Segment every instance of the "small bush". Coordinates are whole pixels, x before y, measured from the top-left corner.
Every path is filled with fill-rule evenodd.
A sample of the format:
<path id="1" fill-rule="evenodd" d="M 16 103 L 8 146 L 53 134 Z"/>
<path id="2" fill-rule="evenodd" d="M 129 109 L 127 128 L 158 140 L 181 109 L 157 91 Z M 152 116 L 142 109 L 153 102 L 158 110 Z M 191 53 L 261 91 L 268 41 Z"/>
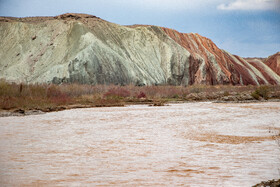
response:
<path id="1" fill-rule="evenodd" d="M 259 99 L 261 97 L 265 99 L 268 99 L 269 91 L 269 87 L 267 86 L 261 86 L 259 87 L 251 94 L 253 98 L 254 97 L 255 99 Z"/>
<path id="2" fill-rule="evenodd" d="M 267 86 L 261 86 L 255 91 L 257 91 L 259 95 L 265 99 L 268 99 L 269 91 L 269 87 Z"/>
<path id="3" fill-rule="evenodd" d="M 223 95 L 225 96 L 229 96 L 231 94 L 227 91 L 224 91 Z"/>
<path id="4" fill-rule="evenodd" d="M 146 94 L 145 93 L 141 91 L 137 96 L 138 99 L 142 98 L 146 98 Z"/>
<path id="5" fill-rule="evenodd" d="M 259 96 L 256 92 L 252 92 L 254 93 L 251 93 L 251 95 L 254 99 L 259 100 L 260 96 L 260 94 Z"/>
<path id="6" fill-rule="evenodd" d="M 176 94 L 171 97 L 175 99 L 177 99 L 181 97 L 177 94 Z"/>

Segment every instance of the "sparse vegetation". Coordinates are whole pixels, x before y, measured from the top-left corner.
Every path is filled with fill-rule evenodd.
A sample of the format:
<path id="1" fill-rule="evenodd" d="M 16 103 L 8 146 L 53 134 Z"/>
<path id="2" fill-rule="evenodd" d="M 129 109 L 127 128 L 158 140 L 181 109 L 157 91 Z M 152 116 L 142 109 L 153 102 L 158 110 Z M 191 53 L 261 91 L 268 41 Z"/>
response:
<path id="1" fill-rule="evenodd" d="M 256 93 L 256 92 L 255 90 L 252 94 L 251 92 L 251 95 L 254 99 L 259 100 L 260 99 L 260 95 Z"/>
<path id="2" fill-rule="evenodd" d="M 256 89 L 252 94 L 251 93 L 252 97 L 253 97 L 258 100 L 258 99 L 263 98 L 267 100 L 269 96 L 269 93 L 270 91 L 268 86 L 261 86 L 257 88 Z"/>
<path id="3" fill-rule="evenodd" d="M 126 104 L 149 104 L 155 106 L 161 106 L 166 102 L 214 100 L 227 101 L 240 101 L 256 99 L 257 101 L 261 97 L 267 99 L 280 99 L 280 86 L 262 86 L 258 87 L 254 86 L 236 86 L 222 85 L 210 86 L 206 85 L 180 86 L 142 86 L 142 87 L 131 85 L 124 86 L 108 85 L 94 85 L 64 84 L 60 85 L 48 84 L 21 84 L 9 83 L 3 80 L 0 80 L 0 109 L 5 110 L 16 110 L 20 109 L 25 110 L 33 110 L 52 111 L 61 110 L 69 108 L 86 107 L 115 106 L 123 106 Z"/>
<path id="4" fill-rule="evenodd" d="M 113 87 L 115 88 L 110 88 L 104 95 L 105 97 L 122 98 L 126 98 L 130 96 L 130 92 L 126 89 L 122 87 Z"/>

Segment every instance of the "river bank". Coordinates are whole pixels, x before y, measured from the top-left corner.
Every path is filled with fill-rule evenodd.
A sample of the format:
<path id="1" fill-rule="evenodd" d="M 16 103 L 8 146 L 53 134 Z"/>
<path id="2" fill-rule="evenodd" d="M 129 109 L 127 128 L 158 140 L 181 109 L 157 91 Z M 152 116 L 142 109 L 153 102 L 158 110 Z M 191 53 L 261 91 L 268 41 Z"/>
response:
<path id="1" fill-rule="evenodd" d="M 18 116 L 37 115 L 46 113 L 51 112 L 56 112 L 66 110 L 82 108 L 87 108 L 108 107 L 123 107 L 131 105 L 138 105 L 159 106 L 165 106 L 170 104 L 183 103 L 203 102 L 222 103 L 252 103 L 273 102 L 280 102 L 280 99 L 272 99 L 268 100 L 247 100 L 235 101 L 215 100 L 206 100 L 192 101 L 172 100 L 167 102 L 165 101 L 160 101 L 162 102 L 157 101 L 137 102 L 132 103 L 132 102 L 128 103 L 124 103 L 112 105 L 81 105 L 83 104 L 77 105 L 59 106 L 50 108 L 38 109 L 16 109 L 4 110 L 0 110 L 0 117 Z"/>
<path id="2" fill-rule="evenodd" d="M 29 85 L 9 83 L 0 79 L 0 117 L 9 116 L 14 116 L 31 115 L 77 108 L 110 107 L 145 104 L 143 105 L 158 106 L 162 106 L 170 103 L 191 102 L 204 102 L 227 103 L 238 103 L 265 102 L 267 101 L 279 102 L 280 98 L 280 86 L 242 86 L 218 85 L 214 86 L 200 85 L 194 85 L 186 87 L 180 86 L 144 86 L 142 87 L 130 85 L 125 86 L 111 85 L 83 85 L 75 84 L 55 85 L 41 84 Z"/>

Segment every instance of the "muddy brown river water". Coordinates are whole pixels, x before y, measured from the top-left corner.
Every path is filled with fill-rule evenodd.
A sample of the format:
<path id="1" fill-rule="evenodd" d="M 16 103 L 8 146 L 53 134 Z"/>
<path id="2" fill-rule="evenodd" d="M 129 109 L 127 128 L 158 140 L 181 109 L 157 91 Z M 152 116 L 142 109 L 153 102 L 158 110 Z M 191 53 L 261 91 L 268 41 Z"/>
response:
<path id="1" fill-rule="evenodd" d="M 209 103 L 197 103 L 171 104 L 169 106 L 157 107 L 150 107 L 145 105 L 109 108 L 76 109 L 31 116 L 17 117 L 6 117 L 0 118 L 0 186 L 181 186 L 251 186 L 264 180 L 280 178 L 280 149 L 274 136 L 280 131 L 280 103 L 225 104 Z"/>

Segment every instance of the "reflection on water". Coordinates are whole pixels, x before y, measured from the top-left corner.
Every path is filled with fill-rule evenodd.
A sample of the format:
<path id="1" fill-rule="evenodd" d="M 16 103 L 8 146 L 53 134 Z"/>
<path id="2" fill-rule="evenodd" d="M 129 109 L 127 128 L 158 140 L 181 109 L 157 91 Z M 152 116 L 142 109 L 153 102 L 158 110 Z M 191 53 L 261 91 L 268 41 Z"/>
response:
<path id="1" fill-rule="evenodd" d="M 148 186 L 174 185 L 211 186 L 249 186 L 268 179 L 279 178 L 280 158 L 280 150 L 272 136 L 280 129 L 280 103 L 238 104 L 188 103 L 161 107 L 131 106 L 120 108 L 104 108 L 78 109 L 33 116 L 0 118 L 0 186 L 84 186 L 133 186 L 137 185 Z"/>

